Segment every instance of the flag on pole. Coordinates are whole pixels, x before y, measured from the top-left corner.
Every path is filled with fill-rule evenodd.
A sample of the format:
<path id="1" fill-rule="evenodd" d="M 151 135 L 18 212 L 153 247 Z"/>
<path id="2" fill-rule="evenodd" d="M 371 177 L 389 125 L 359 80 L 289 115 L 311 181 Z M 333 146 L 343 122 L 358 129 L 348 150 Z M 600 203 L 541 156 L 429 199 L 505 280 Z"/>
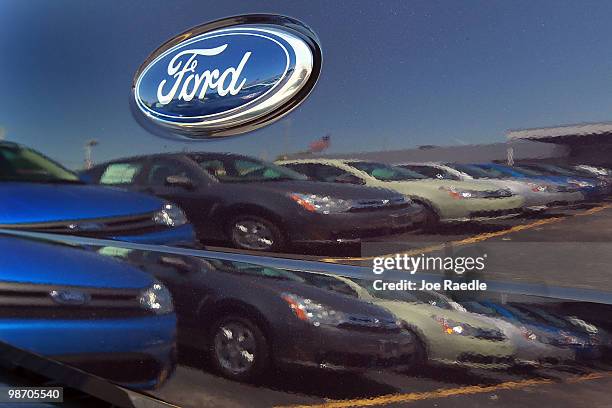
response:
<path id="1" fill-rule="evenodd" d="M 330 135 L 328 134 L 321 138 L 314 141 L 310 143 L 309 148 L 310 148 L 310 152 L 315 153 L 321 152 L 329 148 L 330 144 Z"/>

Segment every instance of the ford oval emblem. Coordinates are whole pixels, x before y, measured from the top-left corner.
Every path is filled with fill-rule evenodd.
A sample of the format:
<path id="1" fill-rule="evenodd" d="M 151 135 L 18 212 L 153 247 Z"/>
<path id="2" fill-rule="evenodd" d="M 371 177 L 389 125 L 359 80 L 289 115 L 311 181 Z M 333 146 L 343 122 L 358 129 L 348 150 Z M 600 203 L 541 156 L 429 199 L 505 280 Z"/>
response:
<path id="1" fill-rule="evenodd" d="M 288 113 L 307 97 L 317 81 L 321 67 L 321 50 L 316 35 L 307 27 L 298 21 L 288 17 L 272 15 L 248 15 L 225 19 L 194 28 L 172 39 L 155 51 L 137 71 L 133 85 L 133 101 L 137 107 L 137 111 L 150 121 L 172 132 L 191 138 L 207 138 L 239 134 L 267 125 Z"/>
<path id="2" fill-rule="evenodd" d="M 80 291 L 70 289 L 72 290 L 54 290 L 50 292 L 50 296 L 55 302 L 60 304 L 77 305 L 83 305 L 90 302 L 90 298 L 88 294 Z"/>

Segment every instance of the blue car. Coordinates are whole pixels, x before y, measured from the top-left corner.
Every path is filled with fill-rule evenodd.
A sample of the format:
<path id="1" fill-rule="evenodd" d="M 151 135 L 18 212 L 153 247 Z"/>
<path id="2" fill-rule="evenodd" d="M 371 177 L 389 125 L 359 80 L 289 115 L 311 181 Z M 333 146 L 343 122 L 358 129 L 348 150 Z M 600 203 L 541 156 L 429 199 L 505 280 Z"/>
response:
<path id="1" fill-rule="evenodd" d="M 77 175 L 32 149 L 10 142 L 0 142 L 0 229 L 14 229 L 80 235 L 99 238 L 105 238 L 142 243 L 193 246 L 195 242 L 194 230 L 181 209 L 173 204 L 148 195 L 128 192 L 119 189 L 85 184 Z M 122 169 L 110 177 L 129 177 L 131 169 Z"/>
<path id="2" fill-rule="evenodd" d="M 556 175 L 521 166 L 509 166 L 493 163 L 487 163 L 485 164 L 474 164 L 472 165 L 487 170 L 498 172 L 508 177 L 522 179 L 536 179 L 561 184 L 566 185 L 569 191 L 580 191 L 584 196 L 586 200 L 596 200 L 602 198 L 605 192 L 604 188 L 597 180 L 590 178 L 586 178 L 578 176 L 572 176 Z"/>
<path id="3" fill-rule="evenodd" d="M 121 261 L 82 248 L 0 235 L 0 342 L 59 361 L 126 386 L 146 389 L 158 387 L 173 372 L 176 358 L 176 318 L 170 293 L 162 284 L 146 273 Z"/>

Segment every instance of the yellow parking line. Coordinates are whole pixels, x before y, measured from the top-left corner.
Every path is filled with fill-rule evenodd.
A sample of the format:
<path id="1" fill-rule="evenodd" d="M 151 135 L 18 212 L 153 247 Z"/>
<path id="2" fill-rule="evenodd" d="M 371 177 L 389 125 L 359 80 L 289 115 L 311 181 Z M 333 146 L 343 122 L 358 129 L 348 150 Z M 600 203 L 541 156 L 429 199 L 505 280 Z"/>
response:
<path id="1" fill-rule="evenodd" d="M 514 226 L 508 229 L 494 232 L 484 233 L 471 237 L 460 240 L 448 242 L 426 247 L 411 250 L 404 252 L 400 252 L 400 254 L 413 255 L 432 252 L 444 249 L 448 245 L 457 246 L 470 244 L 483 241 L 492 238 L 509 234 L 510 233 L 529 229 L 543 225 L 554 223 L 566 218 L 565 216 L 561 216 L 542 220 L 538 220 L 531 223 Z M 378 256 L 385 256 L 396 255 L 395 254 L 390 254 L 365 257 L 348 257 L 326 258 L 321 259 L 320 261 L 325 262 L 336 263 L 344 261 L 361 261 L 370 260 Z"/>
<path id="2" fill-rule="evenodd" d="M 572 377 L 562 381 L 547 379 L 531 379 L 519 381 L 510 381 L 490 386 L 469 386 L 457 388 L 443 389 L 427 392 L 421 392 L 401 394 L 393 394 L 370 398 L 346 400 L 331 400 L 323 403 L 310 405 L 295 405 L 275 408 L 336 408 L 367 407 L 384 405 L 396 403 L 408 403 L 418 401 L 468 395 L 472 395 L 505 390 L 512 390 L 535 386 L 568 383 L 576 383 L 609 377 L 611 373 L 593 373 L 587 375 Z"/>
<path id="3" fill-rule="evenodd" d="M 530 223 L 514 226 L 508 229 L 494 232 L 484 233 L 471 237 L 460 240 L 443 243 L 421 248 L 414 249 L 398 253 L 401 255 L 406 255 L 410 256 L 442 250 L 447 246 L 458 246 L 471 244 L 516 232 L 530 229 L 544 225 L 555 223 L 568 218 L 572 216 L 559 216 L 546 219 L 538 220 Z M 354 261 L 365 261 L 374 259 L 375 257 L 394 256 L 394 254 L 383 254 L 375 256 L 361 257 L 334 257 L 319 259 L 323 262 L 334 263 L 340 263 Z M 608 208 L 612 208 L 612 204 L 605 204 L 574 215 L 580 215 L 581 216 L 594 214 Z"/>

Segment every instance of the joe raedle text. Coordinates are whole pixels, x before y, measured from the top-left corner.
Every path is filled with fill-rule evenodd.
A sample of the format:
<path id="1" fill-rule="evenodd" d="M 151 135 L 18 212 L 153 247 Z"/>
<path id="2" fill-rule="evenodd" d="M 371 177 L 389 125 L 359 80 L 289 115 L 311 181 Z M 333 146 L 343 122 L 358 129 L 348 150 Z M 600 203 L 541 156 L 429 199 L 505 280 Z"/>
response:
<path id="1" fill-rule="evenodd" d="M 442 290 L 447 291 L 487 291 L 487 284 L 479 280 L 475 280 L 463 282 L 456 282 L 447 278 L 441 282 L 431 282 L 424 280 L 416 281 L 408 280 L 392 281 L 390 282 L 379 279 L 373 281 L 372 286 L 375 291 L 398 291 L 429 290 L 438 291 Z"/>

